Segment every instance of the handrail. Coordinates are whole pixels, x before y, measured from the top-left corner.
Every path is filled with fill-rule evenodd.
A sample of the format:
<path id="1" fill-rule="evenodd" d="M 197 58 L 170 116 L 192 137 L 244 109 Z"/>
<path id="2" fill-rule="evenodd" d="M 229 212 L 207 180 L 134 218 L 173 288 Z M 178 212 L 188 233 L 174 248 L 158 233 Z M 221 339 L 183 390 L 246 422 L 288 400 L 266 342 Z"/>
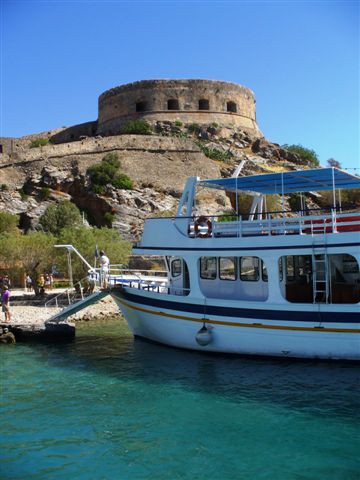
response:
<path id="1" fill-rule="evenodd" d="M 81 282 L 85 283 L 84 282 L 89 280 L 88 276 L 75 283 L 73 287 L 70 287 L 61 292 L 54 297 L 53 297 L 44 304 L 44 308 L 49 308 L 50 304 L 55 301 L 56 307 L 59 308 L 58 301 L 58 299 L 66 294 L 68 301 L 68 305 L 72 304 L 70 296 L 71 293 L 74 294 L 73 298 L 76 298 L 75 297 L 78 292 L 79 291 L 75 288 L 78 284 L 81 297 L 82 301 L 84 298 L 83 291 Z"/>
<path id="2" fill-rule="evenodd" d="M 190 292 L 190 288 L 180 287 L 172 285 L 166 284 L 150 284 L 143 280 L 141 280 L 138 282 L 134 281 L 129 283 L 126 288 L 128 288 L 140 290 L 149 291 L 161 294 L 169 294 L 187 296 Z"/>
<path id="3" fill-rule="evenodd" d="M 301 209 L 291 210 L 280 210 L 268 211 L 262 212 L 262 215 L 271 214 L 308 213 L 314 211 L 320 211 L 327 212 L 331 213 L 331 211 L 342 212 L 344 211 L 344 207 L 335 206 L 337 207 L 322 207 Z M 171 220 L 188 219 L 193 220 L 197 217 L 202 215 L 200 213 L 195 215 L 187 216 L 149 217 L 145 220 Z M 240 217 L 244 214 L 233 212 L 225 212 L 225 213 L 214 215 L 204 215 L 210 218 L 218 218 L 227 215 L 235 217 Z M 357 209 L 356 205 L 349 213 L 357 213 L 352 210 Z M 258 213 L 255 214 L 258 215 Z"/>
<path id="4" fill-rule="evenodd" d="M 243 220 L 240 215 L 238 220 L 226 222 L 213 221 L 217 216 L 207 216 L 212 222 L 212 237 L 218 237 L 225 236 L 242 237 L 248 235 L 257 235 L 318 234 L 322 228 L 323 233 L 336 233 L 344 231 L 360 231 L 360 213 L 354 212 L 338 213 L 332 208 L 328 214 L 319 214 L 305 216 L 289 217 L 272 218 L 270 214 L 265 215 L 263 219 L 249 220 Z M 188 236 L 195 237 L 195 230 L 190 228 Z"/>

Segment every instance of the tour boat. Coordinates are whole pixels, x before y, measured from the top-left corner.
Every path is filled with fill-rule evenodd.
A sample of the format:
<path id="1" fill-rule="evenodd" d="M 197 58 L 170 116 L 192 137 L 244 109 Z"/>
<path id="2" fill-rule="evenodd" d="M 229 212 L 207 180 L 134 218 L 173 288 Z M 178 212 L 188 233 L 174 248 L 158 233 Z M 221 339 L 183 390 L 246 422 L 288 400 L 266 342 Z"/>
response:
<path id="1" fill-rule="evenodd" d="M 146 220 L 142 239 L 133 249 L 134 254 L 164 258 L 167 272 L 167 281 L 161 276 L 161 284 L 139 280 L 112 286 L 111 293 L 125 317 L 134 335 L 175 347 L 209 352 L 284 357 L 360 360 L 360 209 L 345 212 L 336 199 L 342 189 L 360 189 L 360 177 L 335 168 L 320 168 L 259 175 L 203 180 L 191 176 L 187 181 L 175 216 L 171 218 L 151 218 Z M 219 189 L 225 191 L 235 207 L 235 215 L 228 221 L 222 216 L 207 216 L 198 211 L 196 193 L 199 188 Z M 285 196 L 297 192 L 301 198 L 325 191 L 332 191 L 333 206 L 329 211 L 303 208 L 296 212 L 285 211 Z M 252 194 L 253 198 L 249 213 L 246 217 L 238 214 L 240 193 Z M 282 211 L 266 212 L 266 195 L 278 194 L 282 200 Z"/>

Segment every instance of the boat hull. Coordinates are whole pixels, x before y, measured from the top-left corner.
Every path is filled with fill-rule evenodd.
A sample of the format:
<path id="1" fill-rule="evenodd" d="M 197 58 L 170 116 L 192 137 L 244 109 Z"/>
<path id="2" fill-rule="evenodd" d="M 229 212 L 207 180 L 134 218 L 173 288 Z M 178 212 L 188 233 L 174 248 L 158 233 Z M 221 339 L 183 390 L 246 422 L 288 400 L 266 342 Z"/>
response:
<path id="1" fill-rule="evenodd" d="M 277 305 L 276 309 L 269 306 L 263 309 L 235 308 L 220 306 L 207 306 L 206 308 L 194 299 L 188 299 L 169 295 L 164 301 L 165 295 L 140 292 L 136 294 L 130 289 L 120 287 L 112 290 L 111 294 L 122 312 L 134 335 L 175 347 L 202 351 L 249 355 L 274 356 L 280 357 L 360 360 L 360 348 L 359 309 L 357 304 L 351 310 L 330 312 L 326 312 L 321 316 L 318 311 L 285 310 Z M 200 345 L 197 340 L 197 333 L 205 324 L 210 340 L 206 345 Z"/>

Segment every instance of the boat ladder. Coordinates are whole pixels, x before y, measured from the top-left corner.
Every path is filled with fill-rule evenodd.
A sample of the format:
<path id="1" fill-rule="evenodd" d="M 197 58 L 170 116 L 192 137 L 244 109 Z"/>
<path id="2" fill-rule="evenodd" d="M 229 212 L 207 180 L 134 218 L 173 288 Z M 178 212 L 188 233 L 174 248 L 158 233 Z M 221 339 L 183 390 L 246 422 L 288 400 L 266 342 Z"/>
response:
<path id="1" fill-rule="evenodd" d="M 313 303 L 328 303 L 329 299 L 329 285 L 328 264 L 328 260 L 326 250 L 326 246 L 322 245 L 317 246 L 315 242 L 313 245 L 312 265 L 313 287 Z"/>

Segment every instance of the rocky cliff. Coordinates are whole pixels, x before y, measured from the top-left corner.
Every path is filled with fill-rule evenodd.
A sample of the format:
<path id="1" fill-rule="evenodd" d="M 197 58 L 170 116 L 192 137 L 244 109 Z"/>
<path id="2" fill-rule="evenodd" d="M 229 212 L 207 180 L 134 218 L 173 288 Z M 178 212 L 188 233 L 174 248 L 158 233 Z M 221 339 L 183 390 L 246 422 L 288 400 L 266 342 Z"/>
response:
<path id="1" fill-rule="evenodd" d="M 232 128 L 221 128 L 215 125 L 179 125 L 180 122 L 159 122 L 152 124 L 152 135 L 122 135 L 106 137 L 86 137 L 74 142 L 30 148 L 31 140 L 38 138 L 50 138 L 60 130 L 14 139 L 2 137 L 3 152 L 0 156 L 0 209 L 19 215 L 21 229 L 37 229 L 38 221 L 49 203 L 69 199 L 85 212 L 90 223 L 99 226 L 107 225 L 105 215 L 108 211 L 113 219 L 112 227 L 118 230 L 124 238 L 133 240 L 139 237 L 144 219 L 149 216 L 174 214 L 187 176 L 207 178 L 231 175 L 239 162 L 247 159 L 243 173 L 247 174 L 294 169 L 299 159 L 279 146 L 253 136 L 248 132 Z M 121 163 L 122 171 L 134 181 L 134 190 L 116 189 L 109 185 L 104 195 L 97 195 L 91 192 L 86 172 L 89 166 L 100 162 L 104 155 L 110 152 L 116 152 Z M 204 191 L 199 196 L 200 207 L 204 209 L 204 213 L 215 213 L 230 207 L 224 195 L 219 195 L 211 202 Z"/>

